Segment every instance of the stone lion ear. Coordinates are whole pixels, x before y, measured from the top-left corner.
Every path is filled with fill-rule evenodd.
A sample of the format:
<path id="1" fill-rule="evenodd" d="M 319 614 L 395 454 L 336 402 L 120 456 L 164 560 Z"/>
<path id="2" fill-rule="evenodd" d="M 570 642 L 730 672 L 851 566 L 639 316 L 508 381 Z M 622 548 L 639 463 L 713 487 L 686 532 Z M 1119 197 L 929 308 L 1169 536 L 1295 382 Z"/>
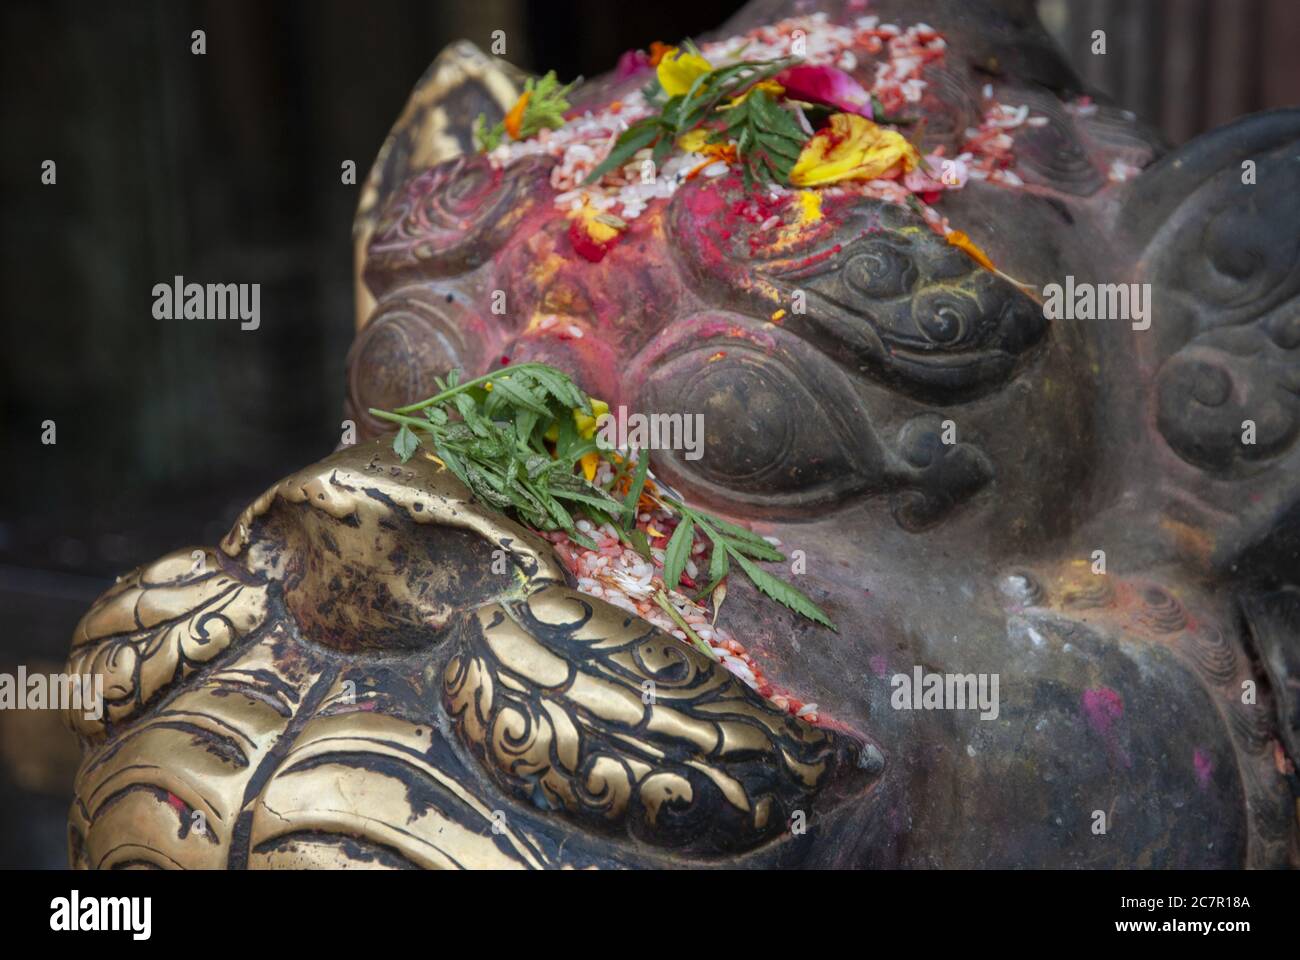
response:
<path id="1" fill-rule="evenodd" d="M 475 150 L 472 134 L 474 119 L 484 113 L 489 126 L 500 120 L 521 94 L 528 74 L 499 57 L 485 53 L 469 41 L 459 41 L 445 48 L 420 78 L 381 147 L 362 189 L 353 231 L 357 327 L 363 326 L 375 303 L 361 279 L 367 247 L 377 221 L 393 193 L 411 177 L 443 161 Z"/>
<path id="2" fill-rule="evenodd" d="M 1252 556 L 1270 566 L 1300 508 L 1300 229 L 1300 110 L 1289 108 L 1248 117 L 1198 138 L 1161 159 L 1131 182 L 1121 204 L 1119 236 L 1135 261 L 1135 280 L 1149 285 L 1147 329 L 1136 323 L 1128 345 L 1139 393 L 1128 398 L 1135 410 L 1149 404 L 1143 456 L 1150 457 L 1149 469 L 1162 476 L 1161 527 L 1175 533 L 1184 553 L 1209 566 L 1226 570 Z"/>
<path id="3" fill-rule="evenodd" d="M 1199 195 L 1203 188 L 1221 178 L 1227 184 L 1264 187 L 1267 193 L 1274 193 L 1281 184 L 1275 182 L 1271 191 L 1260 168 L 1273 161 L 1296 160 L 1294 147 L 1300 143 L 1300 109 L 1286 108 L 1250 115 L 1205 134 L 1166 154 L 1130 183 L 1122 204 L 1121 225 L 1129 235 L 1140 240 L 1149 241 L 1185 208 L 1202 205 L 1207 199 Z M 1247 161 L 1253 162 L 1253 178 L 1247 176 Z"/>

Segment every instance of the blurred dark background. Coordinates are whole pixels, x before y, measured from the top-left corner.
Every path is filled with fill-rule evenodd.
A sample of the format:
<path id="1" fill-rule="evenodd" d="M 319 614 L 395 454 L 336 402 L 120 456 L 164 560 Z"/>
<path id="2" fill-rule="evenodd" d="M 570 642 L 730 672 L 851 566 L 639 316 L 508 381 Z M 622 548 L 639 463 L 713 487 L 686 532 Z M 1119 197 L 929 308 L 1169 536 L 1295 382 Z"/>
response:
<path id="1" fill-rule="evenodd" d="M 599 0 L 392 0 L 299 2 L 254 0 L 130 0 L 115 3 L 10 0 L 0 13 L 4 215 L 0 502 L 0 672 L 58 670 L 75 621 L 115 575 L 180 546 L 216 543 L 245 504 L 277 478 L 329 452 L 339 440 L 344 358 L 353 333 L 350 226 L 359 188 L 340 183 L 341 162 L 354 160 L 361 180 L 418 76 L 445 43 L 465 37 L 488 49 L 492 30 L 506 30 L 508 60 L 534 71 L 556 69 L 564 80 L 608 70 L 622 50 L 711 30 L 740 5 L 734 0 L 634 3 Z M 1157 125 L 1174 144 L 1245 112 L 1299 102 L 1300 4 L 1293 0 L 1040 0 L 1040 12 L 1085 80 Z M 2 711 L 0 715 L 0 866 L 64 866 L 64 824 L 76 747 L 52 711 Z M 260 282 L 262 327 L 242 332 L 237 321 L 154 320 L 152 287 L 179 274 L 195 282 Z M 1107 30 L 1107 57 L 1089 54 L 1093 29 Z M 206 55 L 191 54 L 191 31 L 206 31 Z M 40 184 L 44 160 L 57 163 L 57 184 Z M 42 423 L 56 423 L 57 444 L 42 444 Z"/>

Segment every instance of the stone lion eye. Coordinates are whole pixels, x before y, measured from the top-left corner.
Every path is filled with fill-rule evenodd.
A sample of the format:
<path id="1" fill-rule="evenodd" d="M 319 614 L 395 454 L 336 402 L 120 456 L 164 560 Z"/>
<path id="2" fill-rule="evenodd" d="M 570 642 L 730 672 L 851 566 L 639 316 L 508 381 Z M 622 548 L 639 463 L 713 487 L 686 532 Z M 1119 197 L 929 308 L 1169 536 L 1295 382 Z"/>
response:
<path id="1" fill-rule="evenodd" d="M 491 339 L 483 321 L 468 309 L 465 298 L 431 285 L 409 285 L 386 295 L 377 305 L 365 327 L 359 331 L 347 359 L 348 407 L 365 427 L 363 433 L 369 437 L 387 428 L 387 424 L 365 413 L 371 408 L 389 409 L 424 398 L 437 390 L 435 376 L 446 374 L 450 369 L 477 370 L 482 363 L 483 345 Z"/>
<path id="2" fill-rule="evenodd" d="M 845 266 L 845 278 L 854 289 L 872 298 L 890 298 L 902 296 L 908 293 L 917 281 L 918 273 L 915 263 L 907 253 L 883 241 L 868 242 L 863 250 L 852 257 Z"/>
<path id="3" fill-rule="evenodd" d="M 917 296 L 912 303 L 912 319 L 922 346 L 952 349 L 962 349 L 974 345 L 980 338 L 983 326 L 980 305 L 974 300 L 951 290 L 930 290 Z"/>
<path id="4" fill-rule="evenodd" d="M 656 368 L 647 385 L 647 409 L 697 419 L 699 443 L 696 450 L 655 450 L 655 469 L 663 468 L 668 480 L 708 502 L 742 502 L 774 508 L 832 498 L 854 472 L 854 465 L 846 454 L 841 430 L 815 394 L 809 391 L 781 358 L 729 344 L 724 351 L 696 350 L 675 357 Z"/>

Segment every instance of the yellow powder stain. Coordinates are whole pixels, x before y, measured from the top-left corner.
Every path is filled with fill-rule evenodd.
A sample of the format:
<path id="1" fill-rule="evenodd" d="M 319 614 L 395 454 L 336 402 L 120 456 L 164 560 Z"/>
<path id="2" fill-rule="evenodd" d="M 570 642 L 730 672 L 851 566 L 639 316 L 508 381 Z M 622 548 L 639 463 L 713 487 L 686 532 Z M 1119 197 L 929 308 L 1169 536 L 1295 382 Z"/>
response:
<path id="1" fill-rule="evenodd" d="M 777 230 L 775 239 L 771 246 L 772 251 L 781 251 L 794 245 L 806 238 L 809 228 L 823 219 L 821 192 L 814 190 L 801 190 L 796 196 L 796 204 L 795 208 L 796 218 L 792 223 L 785 224 Z"/>
<path id="2" fill-rule="evenodd" d="M 1166 517 L 1161 519 L 1161 527 L 1171 538 L 1180 552 L 1202 564 L 1208 566 L 1211 560 L 1215 546 L 1215 540 L 1209 531 L 1184 522 Z"/>
<path id="3" fill-rule="evenodd" d="M 534 257 L 528 267 L 529 280 L 538 288 L 546 288 L 565 265 L 565 259 L 553 251 Z"/>
<path id="4" fill-rule="evenodd" d="M 804 225 L 816 222 L 822 219 L 821 196 L 819 192 L 812 190 L 804 190 L 799 192 L 800 214 L 800 224 Z"/>

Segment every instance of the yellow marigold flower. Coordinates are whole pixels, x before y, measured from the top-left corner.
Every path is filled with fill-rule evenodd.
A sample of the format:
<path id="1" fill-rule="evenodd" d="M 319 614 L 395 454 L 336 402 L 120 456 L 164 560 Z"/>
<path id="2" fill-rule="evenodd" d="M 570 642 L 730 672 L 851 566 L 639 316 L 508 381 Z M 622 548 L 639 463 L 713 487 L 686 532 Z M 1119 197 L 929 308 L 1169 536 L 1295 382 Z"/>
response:
<path id="1" fill-rule="evenodd" d="M 678 96 L 687 93 L 697 78 L 713 70 L 712 65 L 702 56 L 673 48 L 663 54 L 656 69 L 659 83 L 668 96 Z"/>
<path id="2" fill-rule="evenodd" d="M 901 172 L 910 172 L 922 162 L 919 153 L 907 140 L 895 131 L 885 129 L 857 114 L 835 114 L 830 119 L 829 125 L 814 135 L 804 147 L 790 174 L 791 184 L 801 187 L 821 186 L 845 180 L 868 180 L 880 178 L 901 163 Z"/>

